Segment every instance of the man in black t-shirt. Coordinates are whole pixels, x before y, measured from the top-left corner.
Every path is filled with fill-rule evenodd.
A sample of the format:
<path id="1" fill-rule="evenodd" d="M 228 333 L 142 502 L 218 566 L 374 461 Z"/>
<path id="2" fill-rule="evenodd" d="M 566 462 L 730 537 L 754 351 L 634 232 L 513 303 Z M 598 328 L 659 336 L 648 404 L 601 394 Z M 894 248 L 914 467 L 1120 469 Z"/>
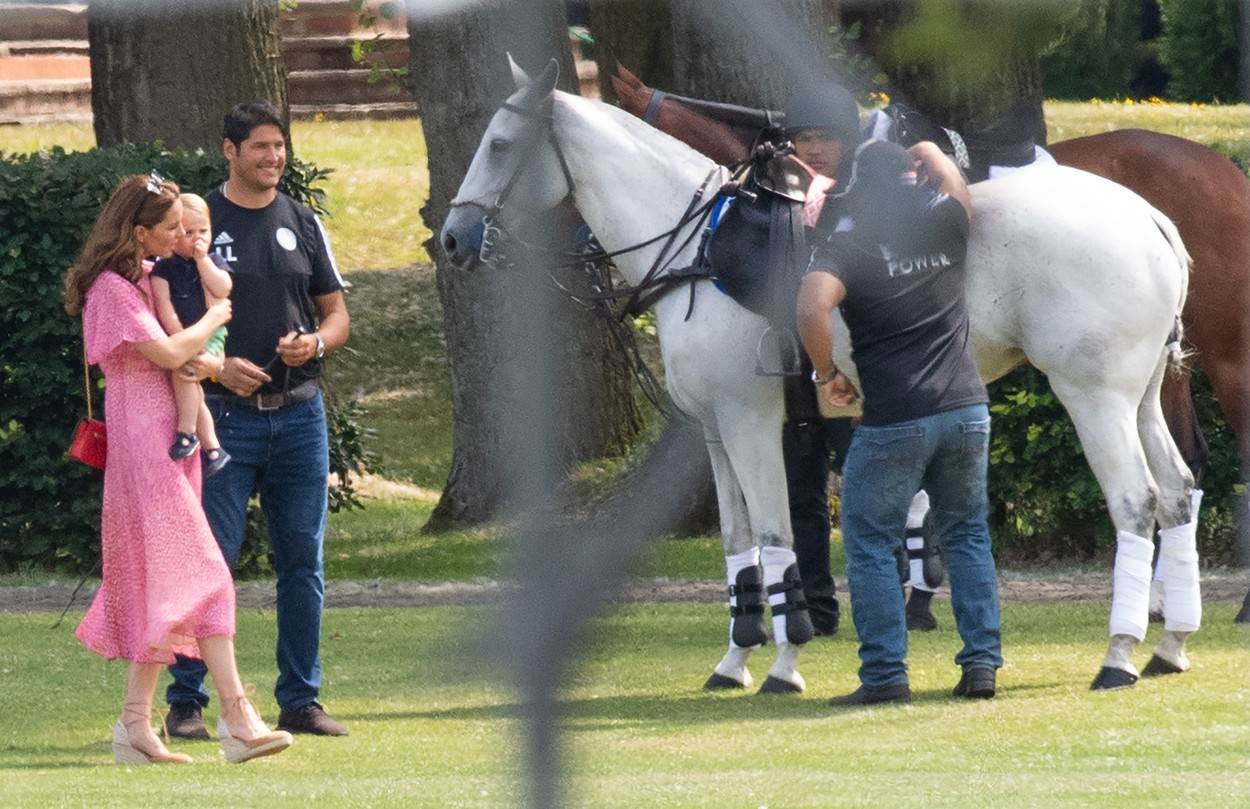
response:
<path id="1" fill-rule="evenodd" d="M 209 523 L 227 561 L 233 566 L 243 542 L 249 498 L 258 492 L 265 515 L 277 579 L 277 659 L 279 675 L 275 688 L 281 730 L 322 735 L 346 735 L 346 729 L 328 715 L 318 701 L 321 679 L 319 647 L 324 588 L 323 543 L 327 509 L 328 433 L 319 383 L 323 356 L 346 343 L 350 326 L 343 288 L 324 229 L 312 210 L 276 190 L 286 164 L 286 127 L 276 109 L 265 101 L 237 105 L 225 118 L 223 151 L 229 164 L 229 180 L 206 196 L 211 213 L 214 251 L 233 272 L 232 317 L 223 359 L 203 354 L 180 372 L 189 379 L 209 378 L 204 391 L 223 446 L 233 462 L 204 484 L 203 499 Z M 181 658 L 171 669 L 175 680 L 168 690 L 170 735 L 207 739 L 200 711 L 209 702 L 203 683 L 205 668 L 200 661 Z"/>
<path id="2" fill-rule="evenodd" d="M 799 330 L 821 395 L 838 407 L 854 403 L 860 394 L 833 362 L 832 310 L 840 306 L 851 335 L 852 353 L 864 393 L 864 414 L 853 438 L 844 467 L 842 526 L 854 622 L 860 639 L 861 687 L 831 704 L 856 705 L 911 700 L 906 665 L 907 633 L 893 550 L 903 532 L 914 493 L 923 487 L 929 494 L 934 528 L 948 565 L 954 614 L 965 648 L 955 657 L 964 672 L 953 694 L 965 697 L 993 697 L 997 669 L 1002 665 L 997 581 L 988 532 L 986 482 L 989 430 L 988 398 L 970 352 L 963 266 L 969 226 L 970 196 L 959 169 L 930 142 L 907 149 L 884 141 L 870 141 L 858 148 L 834 232 L 816 248 L 797 305 Z"/>

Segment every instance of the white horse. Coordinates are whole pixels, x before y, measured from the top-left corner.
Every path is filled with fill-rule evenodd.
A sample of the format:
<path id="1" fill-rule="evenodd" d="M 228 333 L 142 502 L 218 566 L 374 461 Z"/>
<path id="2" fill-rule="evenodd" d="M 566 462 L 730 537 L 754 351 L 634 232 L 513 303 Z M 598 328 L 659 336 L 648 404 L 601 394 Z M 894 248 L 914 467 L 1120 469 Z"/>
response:
<path id="1" fill-rule="evenodd" d="M 1093 175 L 1055 165 L 972 186 L 973 227 L 965 265 L 973 347 L 982 378 L 992 381 L 1027 360 L 1044 372 L 1076 426 L 1086 456 L 1102 488 L 1117 534 L 1109 649 L 1093 688 L 1130 686 L 1139 677 L 1130 654 L 1146 634 L 1154 525 L 1162 529 L 1160 573 L 1166 588 L 1165 633 L 1145 673 L 1173 673 L 1189 668 L 1183 642 L 1201 621 L 1192 479 L 1169 434 L 1159 405 L 1159 390 L 1187 288 L 1188 258 L 1172 223 L 1129 190 Z M 768 324 L 702 280 L 687 320 L 688 293 L 668 294 L 654 305 L 668 389 L 679 408 L 701 421 L 716 480 L 731 605 L 730 644 L 707 686 L 749 687 L 748 654 L 764 640 L 760 570 L 772 610 L 777 656 L 761 691 L 802 691 L 805 682 L 797 669 L 798 647 L 810 637 L 810 624 L 797 589 L 781 444 L 783 409 L 780 381 L 755 375 L 757 345 Z M 728 174 L 692 149 L 616 108 L 558 92 L 554 64 L 535 82 L 513 65 L 517 91 L 492 119 L 441 231 L 441 242 L 454 264 L 468 266 L 476 255 L 472 234 L 486 210 L 506 228 L 520 213 L 549 210 L 569 196 L 606 250 L 633 245 L 671 229 L 710 175 L 716 188 Z M 630 284 L 640 283 L 663 241 L 616 258 L 619 271 Z M 836 363 L 856 380 L 846 328 L 838 317 Z M 697 238 L 672 263 L 680 268 L 694 262 Z"/>

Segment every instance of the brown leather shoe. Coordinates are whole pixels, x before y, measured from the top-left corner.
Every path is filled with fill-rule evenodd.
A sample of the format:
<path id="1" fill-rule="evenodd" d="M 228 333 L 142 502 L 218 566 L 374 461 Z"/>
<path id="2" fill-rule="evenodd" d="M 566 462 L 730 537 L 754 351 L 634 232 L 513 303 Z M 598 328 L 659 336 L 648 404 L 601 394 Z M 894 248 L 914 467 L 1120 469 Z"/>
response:
<path id="1" fill-rule="evenodd" d="M 298 708 L 281 710 L 278 722 L 277 729 L 295 733 L 301 733 L 326 736 L 348 736 L 348 729 L 328 715 L 320 704 L 315 701 Z"/>
<path id="2" fill-rule="evenodd" d="M 168 734 L 172 737 L 193 740 L 209 740 L 210 736 L 203 720 L 201 707 L 197 703 L 191 702 L 179 702 L 171 705 L 165 721 Z"/>

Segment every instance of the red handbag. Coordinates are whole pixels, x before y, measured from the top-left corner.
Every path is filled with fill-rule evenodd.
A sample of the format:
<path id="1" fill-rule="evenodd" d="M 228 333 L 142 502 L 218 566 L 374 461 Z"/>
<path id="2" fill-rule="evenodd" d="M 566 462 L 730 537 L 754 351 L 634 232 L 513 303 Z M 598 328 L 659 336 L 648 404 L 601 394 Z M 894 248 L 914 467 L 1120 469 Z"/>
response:
<path id="1" fill-rule="evenodd" d="M 106 464 L 107 444 L 106 427 L 104 421 L 93 419 L 92 400 L 88 367 L 84 343 L 83 365 L 84 369 L 84 389 L 87 411 L 87 417 L 78 422 L 68 453 L 70 457 L 92 467 L 103 470 Z"/>

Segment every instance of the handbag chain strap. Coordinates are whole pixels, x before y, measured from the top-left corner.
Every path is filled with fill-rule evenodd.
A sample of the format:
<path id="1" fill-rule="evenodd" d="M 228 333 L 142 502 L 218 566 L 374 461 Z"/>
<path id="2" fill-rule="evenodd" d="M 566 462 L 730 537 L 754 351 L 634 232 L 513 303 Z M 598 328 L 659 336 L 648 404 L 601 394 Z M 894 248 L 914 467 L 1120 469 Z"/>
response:
<path id="1" fill-rule="evenodd" d="M 83 340 L 83 352 L 84 390 L 88 420 L 92 420 L 93 416 L 92 401 L 92 397 L 90 387 L 90 379 L 86 348 L 85 322 L 84 321 Z"/>

